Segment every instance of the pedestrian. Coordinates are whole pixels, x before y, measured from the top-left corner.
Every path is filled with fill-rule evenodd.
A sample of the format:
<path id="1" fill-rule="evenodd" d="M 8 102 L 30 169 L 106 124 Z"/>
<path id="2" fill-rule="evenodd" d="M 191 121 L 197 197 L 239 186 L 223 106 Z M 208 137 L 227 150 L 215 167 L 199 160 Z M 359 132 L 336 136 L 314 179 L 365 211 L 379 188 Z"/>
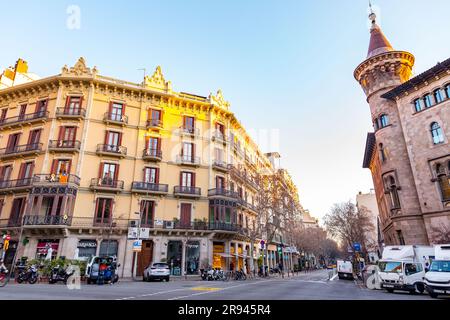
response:
<path id="1" fill-rule="evenodd" d="M 230 271 L 232 271 L 233 273 L 234 269 L 234 264 L 232 261 L 230 264 Z"/>

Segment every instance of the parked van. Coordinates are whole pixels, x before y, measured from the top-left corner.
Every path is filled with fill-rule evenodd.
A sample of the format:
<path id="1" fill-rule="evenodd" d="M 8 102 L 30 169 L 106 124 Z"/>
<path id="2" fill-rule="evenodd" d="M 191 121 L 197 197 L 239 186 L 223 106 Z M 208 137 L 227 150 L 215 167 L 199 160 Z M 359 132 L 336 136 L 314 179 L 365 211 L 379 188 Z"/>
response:
<path id="1" fill-rule="evenodd" d="M 353 270 L 353 266 L 351 261 L 338 260 L 337 263 L 337 270 L 339 279 L 349 279 L 353 280 L 354 278 Z"/>
<path id="2" fill-rule="evenodd" d="M 435 260 L 433 260 L 429 269 L 426 273 L 424 279 L 425 287 L 427 291 L 431 297 L 436 298 L 442 294 L 450 294 L 450 244 L 445 245 L 435 245 Z"/>
<path id="3" fill-rule="evenodd" d="M 418 292 L 423 293 L 425 289 L 423 279 L 425 272 L 426 263 L 430 263 L 430 259 L 434 258 L 434 248 L 430 246 L 425 246 L 407 245 L 405 246 L 388 246 L 383 250 L 382 258 L 378 263 L 380 270 L 379 274 L 381 281 L 381 287 L 391 293 L 395 290 L 408 291 L 412 293 Z"/>

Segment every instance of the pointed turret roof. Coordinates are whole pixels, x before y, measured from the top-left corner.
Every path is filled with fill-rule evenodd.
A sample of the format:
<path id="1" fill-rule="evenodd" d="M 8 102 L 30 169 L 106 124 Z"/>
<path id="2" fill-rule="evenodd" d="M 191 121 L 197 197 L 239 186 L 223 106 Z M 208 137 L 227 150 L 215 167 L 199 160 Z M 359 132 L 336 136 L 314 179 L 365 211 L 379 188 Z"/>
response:
<path id="1" fill-rule="evenodd" d="M 383 33 L 381 29 L 376 22 L 376 15 L 372 12 L 368 18 L 372 21 L 371 34 L 369 48 L 367 57 L 368 59 L 374 56 L 387 52 L 394 51 L 393 47 Z"/>

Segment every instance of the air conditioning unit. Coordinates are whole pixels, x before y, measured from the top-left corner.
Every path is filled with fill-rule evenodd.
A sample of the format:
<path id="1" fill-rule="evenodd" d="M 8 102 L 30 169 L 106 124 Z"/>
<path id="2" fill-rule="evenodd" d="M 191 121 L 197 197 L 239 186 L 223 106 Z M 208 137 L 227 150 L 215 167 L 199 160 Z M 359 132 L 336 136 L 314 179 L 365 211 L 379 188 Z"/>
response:
<path id="1" fill-rule="evenodd" d="M 172 221 L 167 221 L 165 225 L 166 229 L 173 229 L 174 227 L 174 222 Z"/>
<path id="2" fill-rule="evenodd" d="M 130 227 L 134 228 L 138 227 L 138 221 L 134 220 L 133 220 L 131 221 L 130 222 Z"/>

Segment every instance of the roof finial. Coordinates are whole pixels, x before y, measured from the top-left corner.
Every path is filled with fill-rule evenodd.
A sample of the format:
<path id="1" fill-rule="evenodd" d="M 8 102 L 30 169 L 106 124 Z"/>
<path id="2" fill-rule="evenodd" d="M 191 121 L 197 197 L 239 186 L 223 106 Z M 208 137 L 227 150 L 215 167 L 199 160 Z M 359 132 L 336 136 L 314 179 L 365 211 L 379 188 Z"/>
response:
<path id="1" fill-rule="evenodd" d="M 372 24 L 372 28 L 374 28 L 376 24 L 376 15 L 374 11 L 373 12 L 373 8 L 372 5 L 371 0 L 369 0 L 369 6 L 370 10 L 369 19 L 371 20 Z"/>

